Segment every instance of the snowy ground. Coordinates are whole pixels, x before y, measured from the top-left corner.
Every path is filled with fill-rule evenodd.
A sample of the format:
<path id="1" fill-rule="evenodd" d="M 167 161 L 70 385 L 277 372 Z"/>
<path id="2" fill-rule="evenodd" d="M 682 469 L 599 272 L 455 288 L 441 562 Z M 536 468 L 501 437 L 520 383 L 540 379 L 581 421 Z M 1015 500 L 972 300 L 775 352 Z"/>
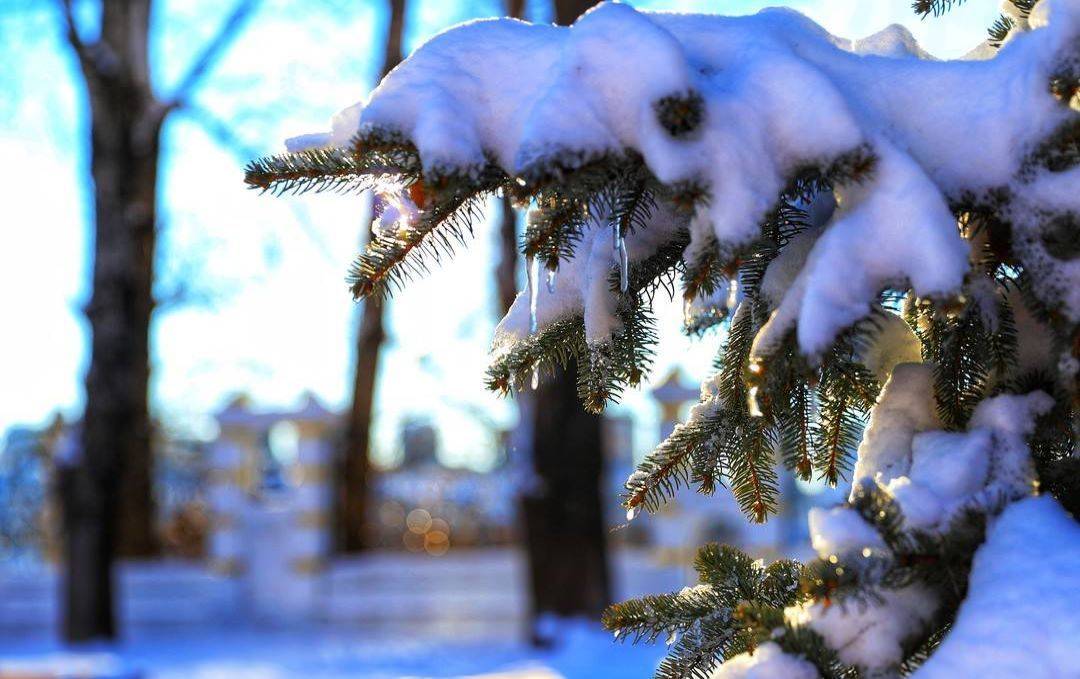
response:
<path id="1" fill-rule="evenodd" d="M 608 633 L 586 623 L 571 622 L 560 625 L 560 642 L 548 651 L 531 648 L 511 634 L 487 633 L 475 638 L 418 638 L 404 630 L 399 635 L 361 629 L 311 628 L 275 631 L 231 628 L 186 630 L 138 635 L 117 648 L 65 649 L 51 640 L 0 640 L 0 678 L 29 677 L 121 677 L 136 676 L 158 679 L 281 679 L 297 677 L 308 679 L 419 677 L 478 677 L 509 679 L 648 677 L 663 653 L 663 647 L 616 644 Z"/>
<path id="2" fill-rule="evenodd" d="M 534 679 L 650 676 L 665 648 L 618 644 L 594 622 L 562 621 L 549 630 L 557 641 L 550 649 L 536 649 L 527 644 L 524 560 L 517 550 L 463 550 L 438 559 L 396 553 L 374 554 L 359 560 L 336 560 L 327 573 L 319 622 L 286 624 L 253 615 L 244 596 L 229 598 L 228 585 L 209 576 L 198 565 L 161 562 L 124 566 L 119 571 L 122 595 L 120 611 L 126 641 L 114 647 L 67 649 L 55 639 L 54 622 L 60 611 L 54 596 L 60 588 L 53 572 L 17 575 L 0 569 L 0 679 L 78 678 L 229 679 L 459 677 Z M 617 550 L 612 561 L 616 598 L 677 589 L 687 583 L 685 570 L 660 563 L 647 553 Z"/>

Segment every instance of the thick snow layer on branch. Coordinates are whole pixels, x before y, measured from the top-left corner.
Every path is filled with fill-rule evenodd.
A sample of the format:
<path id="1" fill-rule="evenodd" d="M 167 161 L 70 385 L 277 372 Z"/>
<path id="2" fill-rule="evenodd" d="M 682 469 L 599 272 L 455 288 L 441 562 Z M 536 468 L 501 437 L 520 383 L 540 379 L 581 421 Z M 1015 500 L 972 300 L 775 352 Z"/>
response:
<path id="1" fill-rule="evenodd" d="M 999 498 L 1019 497 L 1031 491 L 1035 476 L 1025 438 L 1033 430 L 1035 418 L 1051 409 L 1054 400 L 1040 391 L 1024 395 L 1003 395 L 985 400 L 975 409 L 967 432 L 947 432 L 935 429 L 940 426 L 934 411 L 931 366 L 907 363 L 897 366 L 871 413 L 870 424 L 859 447 L 854 476 L 856 483 L 868 477 L 886 486 L 896 497 L 909 528 L 943 528 L 962 509 L 973 506 L 986 507 Z"/>
<path id="2" fill-rule="evenodd" d="M 918 679 L 947 679 L 964 676 L 985 679 L 1059 679 L 1080 677 L 1080 570 L 1080 526 L 1052 498 L 1040 497 L 1023 500 L 1008 507 L 991 527 L 985 544 L 976 552 L 967 597 L 948 636 L 927 662 L 913 675 Z"/>
<path id="3" fill-rule="evenodd" d="M 727 660 L 709 675 L 709 679 L 818 679 L 819 675 L 814 665 L 800 658 L 786 654 L 774 642 L 766 642 L 758 647 L 753 653 L 745 653 L 737 655 Z"/>
<path id="4" fill-rule="evenodd" d="M 912 440 L 916 433 L 940 427 L 941 423 L 936 414 L 933 397 L 933 374 L 930 366 L 917 363 L 905 363 L 895 367 L 890 378 L 885 384 L 870 417 L 870 421 L 859 447 L 852 479 L 874 478 L 886 483 L 896 477 L 907 474 L 910 467 Z"/>
<path id="5" fill-rule="evenodd" d="M 1036 417 L 1053 407 L 1053 399 L 1041 392 L 1019 395 L 1003 395 L 987 399 L 976 408 L 966 432 L 941 431 L 934 409 L 931 366 L 904 362 L 895 368 L 872 412 L 870 424 L 861 443 L 855 469 L 855 482 L 870 478 L 885 487 L 900 508 L 905 528 L 942 533 L 966 508 L 989 510 L 999 502 L 1022 497 L 1033 492 L 1035 475 L 1025 437 L 1032 433 Z M 808 626 L 820 634 L 844 661 L 868 669 L 893 668 L 903 657 L 903 643 L 922 629 L 939 605 L 934 595 L 917 584 L 883 592 L 881 600 L 837 606 L 820 600 L 787 610 L 791 623 Z M 852 507 L 811 510 L 809 519 L 813 548 L 824 559 L 869 557 L 887 548 L 878 532 Z M 1019 568 L 1012 574 L 1023 578 Z"/>
<path id="6" fill-rule="evenodd" d="M 797 169 L 826 163 L 862 148 L 876 159 L 870 176 L 838 190 L 840 206 L 788 290 L 769 290 L 778 307 L 756 348 L 763 354 L 795 325 L 803 352 L 820 354 L 843 328 L 866 315 L 883 285 L 909 283 L 920 296 L 946 295 L 958 289 L 967 268 L 967 248 L 946 205 L 948 200 L 1011 184 L 1025 154 L 1069 114 L 1047 91 L 1049 76 L 1080 25 L 1080 8 L 1071 0 L 1043 0 L 1031 22 L 1032 32 L 1013 36 L 993 60 L 935 62 L 898 26 L 857 42 L 834 37 L 795 11 L 772 9 L 747 18 L 638 12 L 626 4 L 603 3 L 568 28 L 504 19 L 469 23 L 447 31 L 426 43 L 382 81 L 366 102 L 343 111 L 334 121 L 331 143 L 344 144 L 358 131 L 375 129 L 399 131 L 416 145 L 426 170 L 475 170 L 491 158 L 510 174 L 520 174 L 553 162 L 566 167 L 605 154 L 635 150 L 661 182 L 694 180 L 707 185 L 711 198 L 693 222 L 691 253 L 716 239 L 726 251 L 754 240 L 759 223 Z M 662 98 L 698 92 L 705 104 L 704 122 L 689 135 L 674 137 L 659 123 L 655 107 Z M 545 313 L 540 299 L 540 317 L 565 316 L 566 306 Z M 583 244 L 576 257 L 593 260 L 594 250 Z M 597 322 L 589 334 L 598 337 L 606 324 Z"/>
<path id="7" fill-rule="evenodd" d="M 935 597 L 921 586 L 914 585 L 898 590 L 883 590 L 876 599 L 865 601 L 847 601 L 839 603 L 817 602 L 790 608 L 785 612 L 789 622 L 795 625 L 806 625 L 822 636 L 830 647 L 837 650 L 839 658 L 844 662 L 866 668 L 881 668 L 897 665 L 904 657 L 903 643 L 919 631 L 933 616 L 938 605 Z"/>

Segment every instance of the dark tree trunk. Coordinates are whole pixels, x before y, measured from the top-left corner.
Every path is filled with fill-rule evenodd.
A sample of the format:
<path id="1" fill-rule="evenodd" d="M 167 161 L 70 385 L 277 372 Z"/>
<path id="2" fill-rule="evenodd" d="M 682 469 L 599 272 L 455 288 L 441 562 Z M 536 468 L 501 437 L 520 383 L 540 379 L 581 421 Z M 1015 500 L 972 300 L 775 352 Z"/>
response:
<path id="1" fill-rule="evenodd" d="M 364 304 L 358 329 L 351 406 L 349 410 L 341 456 L 335 519 L 338 551 L 354 554 L 368 546 L 368 516 L 370 489 L 370 436 L 380 350 L 385 338 L 384 313 L 387 300 L 368 299 Z M 381 75 L 386 76 L 403 58 L 403 35 L 405 22 L 406 0 L 388 0 L 390 17 L 386 38 Z M 368 228 L 368 240 L 372 237 L 370 222 Z"/>
<path id="2" fill-rule="evenodd" d="M 596 619 L 611 601 L 606 539 L 601 493 L 604 461 L 604 444 L 601 418 L 585 411 L 576 393 L 576 371 L 571 367 L 540 387 L 534 394 L 532 454 L 536 478 L 523 499 L 525 527 L 531 587 L 533 619 L 548 613 L 563 616 L 583 615 Z M 567 25 L 596 3 L 582 0 L 554 0 L 556 23 Z M 546 643 L 534 624 L 533 642 Z"/>
<path id="3" fill-rule="evenodd" d="M 111 566 L 115 555 L 145 557 L 155 552 L 151 482 L 151 428 L 148 411 L 149 343 L 155 238 L 156 183 L 160 131 L 166 109 L 157 102 L 150 87 L 148 53 L 150 0 L 103 3 L 100 40 L 93 46 L 77 46 L 89 98 L 91 118 L 91 167 L 94 184 L 95 237 L 92 297 L 86 310 L 92 333 L 90 367 L 86 377 L 86 400 L 80 454 L 59 473 L 65 526 L 66 569 L 64 634 L 71 641 L 115 636 Z"/>
<path id="4" fill-rule="evenodd" d="M 533 439 L 533 459 L 537 480 L 523 498 L 534 615 L 550 613 L 562 616 L 583 615 L 597 619 L 610 601 L 606 537 L 601 494 L 604 460 L 604 443 L 600 418 L 585 412 L 577 395 L 574 369 L 569 369 L 536 391 Z"/>
<path id="5" fill-rule="evenodd" d="M 161 130 L 168 113 L 185 104 L 188 96 L 253 10 L 253 0 L 240 0 L 218 32 L 192 64 L 173 98 L 164 103 L 155 96 L 150 74 L 149 49 L 152 0 L 102 1 L 97 40 L 83 40 L 75 19 L 72 0 L 59 0 L 68 41 L 77 56 L 88 95 L 91 123 L 91 169 L 93 184 L 95 240 L 91 299 L 86 309 L 92 337 L 90 366 L 85 380 L 86 402 L 78 454 L 58 463 L 57 476 L 64 532 L 63 634 L 70 642 L 116 636 L 112 565 L 117 556 L 139 558 L 157 554 L 152 483 L 152 431 L 148 406 L 150 321 L 154 308 L 153 288 L 156 230 L 156 193 Z"/>
<path id="6" fill-rule="evenodd" d="M 517 292 L 517 267 L 519 258 L 519 253 L 517 241 L 517 222 L 516 213 L 508 197 L 503 197 L 500 203 L 500 219 L 497 248 L 499 257 L 495 274 L 499 308 L 498 312 L 500 317 L 507 312 L 515 299 Z"/>

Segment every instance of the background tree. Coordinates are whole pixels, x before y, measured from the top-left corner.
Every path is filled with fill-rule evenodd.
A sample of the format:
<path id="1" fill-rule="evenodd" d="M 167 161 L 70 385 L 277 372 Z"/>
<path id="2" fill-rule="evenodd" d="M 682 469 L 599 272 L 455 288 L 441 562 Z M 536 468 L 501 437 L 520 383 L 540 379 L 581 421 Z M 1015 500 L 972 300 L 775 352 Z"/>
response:
<path id="1" fill-rule="evenodd" d="M 384 320 L 388 298 L 365 300 L 360 313 L 360 321 L 357 329 L 354 372 L 350 406 L 348 411 L 340 460 L 341 472 L 338 476 L 336 503 L 336 529 L 338 549 L 345 552 L 358 552 L 368 545 L 367 529 L 371 465 L 370 458 L 371 436 L 380 350 L 385 338 Z M 380 77 L 390 72 L 403 58 L 403 43 L 407 6 L 406 0 L 389 0 L 387 4 L 389 13 Z M 374 214 L 366 227 L 369 242 L 373 235 Z"/>
<path id="2" fill-rule="evenodd" d="M 601 489 L 604 477 L 605 440 L 601 416 L 580 408 L 577 393 L 577 365 L 571 362 L 538 387 L 530 398 L 532 402 L 532 461 L 535 477 L 525 488 L 523 499 L 525 526 L 525 543 L 528 554 L 533 618 L 547 614 L 597 617 L 611 601 L 604 506 Z M 554 0 L 555 22 L 566 27 L 597 2 L 593 0 Z M 536 642 L 545 643 L 538 630 L 534 626 L 533 637 Z"/>
<path id="3" fill-rule="evenodd" d="M 94 188 L 94 256 L 92 297 L 86 309 L 92 335 L 90 366 L 86 378 L 86 398 L 80 455 L 60 469 L 66 556 L 64 634 L 70 640 L 113 637 L 116 633 L 111 566 L 117 556 L 142 557 L 155 553 L 151 428 L 148 404 L 150 323 L 154 308 L 154 258 L 157 229 L 157 187 L 161 131 L 170 114 L 189 105 L 192 96 L 255 9 L 255 0 L 238 1 L 215 35 L 203 47 L 169 96 L 159 96 L 150 68 L 152 0 L 100 3 L 99 34 L 91 39 L 78 24 L 71 0 L 60 2 L 65 34 L 83 74 L 91 116 L 91 170 Z"/>

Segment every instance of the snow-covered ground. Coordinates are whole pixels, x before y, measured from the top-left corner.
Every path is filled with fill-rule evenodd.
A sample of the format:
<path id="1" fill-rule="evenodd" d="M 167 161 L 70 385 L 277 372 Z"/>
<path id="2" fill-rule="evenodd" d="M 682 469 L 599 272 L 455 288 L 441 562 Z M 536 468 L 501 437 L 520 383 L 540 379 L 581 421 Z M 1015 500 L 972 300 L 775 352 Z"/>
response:
<path id="1" fill-rule="evenodd" d="M 137 676 L 156 679 L 282 679 L 300 677 L 306 679 L 420 677 L 478 677 L 509 679 L 649 677 L 664 651 L 663 645 L 637 646 L 615 643 L 611 636 L 590 623 L 572 621 L 559 624 L 559 643 L 545 651 L 528 646 L 513 630 L 485 632 L 476 636 L 432 637 L 413 634 L 407 629 L 398 630 L 310 626 L 304 628 L 273 630 L 230 627 L 189 629 L 138 634 L 115 648 L 65 649 L 52 640 L 0 640 L 0 677 L 119 677 Z"/>
<path id="2" fill-rule="evenodd" d="M 198 679 L 320 679 L 344 677 L 501 677 L 505 678 L 648 677 L 664 652 L 663 644 L 650 647 L 617 643 L 593 621 L 551 621 L 542 632 L 557 641 L 549 648 L 537 649 L 528 644 L 526 581 L 523 556 L 516 550 L 494 549 L 453 552 L 439 559 L 402 553 L 376 553 L 360 559 L 335 561 L 324 577 L 323 602 L 315 612 L 317 623 L 275 622 L 249 607 L 251 598 L 192 563 L 129 564 L 120 569 L 122 643 L 109 647 L 65 648 L 55 637 L 58 584 L 53 573 L 0 573 L 0 679 L 19 677 Z M 689 573 L 637 550 L 616 550 L 612 560 L 615 597 L 621 599 L 649 592 L 671 591 L 688 583 Z"/>

